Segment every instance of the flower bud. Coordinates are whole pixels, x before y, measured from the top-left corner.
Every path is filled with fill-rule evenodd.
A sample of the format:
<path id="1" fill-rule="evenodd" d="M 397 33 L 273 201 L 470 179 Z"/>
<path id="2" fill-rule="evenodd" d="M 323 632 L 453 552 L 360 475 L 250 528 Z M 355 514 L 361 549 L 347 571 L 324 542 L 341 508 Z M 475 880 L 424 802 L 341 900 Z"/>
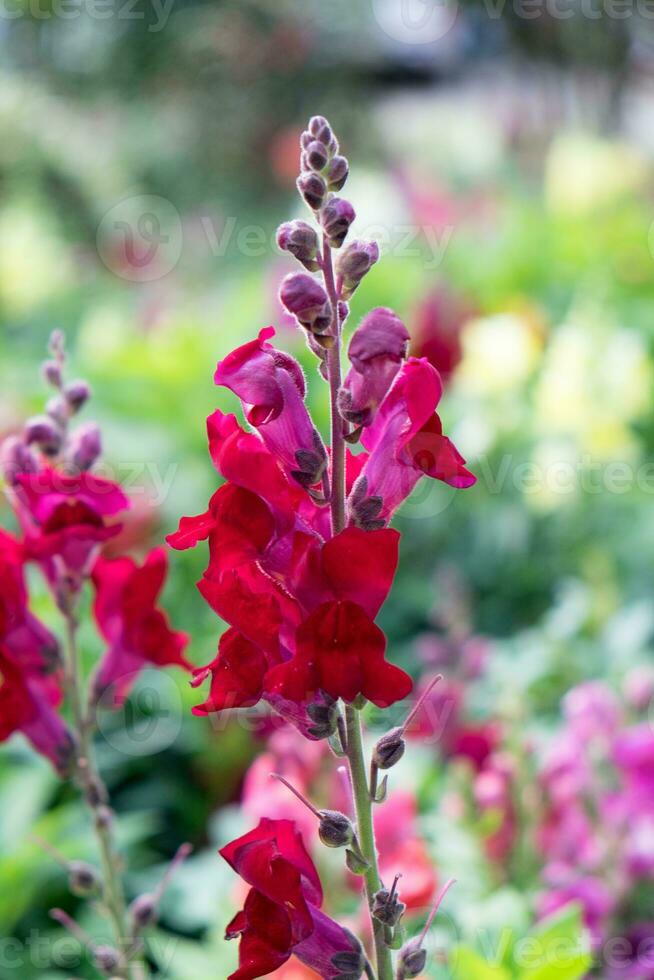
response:
<path id="1" fill-rule="evenodd" d="M 0 449 L 0 466 L 8 484 L 16 485 L 18 475 L 25 473 L 35 473 L 38 469 L 38 464 L 34 455 L 23 440 L 17 436 L 11 436 L 4 440 Z"/>
<path id="2" fill-rule="evenodd" d="M 65 398 L 68 404 L 74 413 L 79 411 L 88 399 L 91 393 L 90 387 L 86 381 L 78 379 L 65 385 L 63 392 Z"/>
<path id="3" fill-rule="evenodd" d="M 404 754 L 406 745 L 403 736 L 404 732 L 402 728 L 395 728 L 381 737 L 375 746 L 373 752 L 373 761 L 378 769 L 385 770 L 390 769 L 400 761 Z"/>
<path id="4" fill-rule="evenodd" d="M 373 901 L 371 909 L 371 914 L 379 921 L 390 928 L 394 928 L 399 922 L 403 914 L 406 909 L 406 905 L 400 900 L 394 888 L 390 890 L 382 887 L 373 897 Z"/>
<path id="5" fill-rule="evenodd" d="M 349 172 L 349 164 L 347 159 L 343 156 L 338 155 L 333 157 L 326 173 L 327 186 L 330 191 L 339 191 L 344 185 L 347 179 Z"/>
<path id="6" fill-rule="evenodd" d="M 327 165 L 329 161 L 328 152 L 325 144 L 317 140 L 313 140 L 307 147 L 304 152 L 304 157 L 310 169 L 314 171 L 322 171 Z"/>
<path id="7" fill-rule="evenodd" d="M 62 383 L 62 371 L 60 363 L 55 360 L 50 360 L 43 363 L 42 368 L 42 373 L 44 378 L 47 383 L 56 388 L 60 387 Z"/>
<path id="8" fill-rule="evenodd" d="M 65 427 L 70 415 L 70 407 L 66 399 L 60 396 L 56 396 L 48 400 L 45 407 L 47 415 L 61 426 Z"/>
<path id="9" fill-rule="evenodd" d="M 312 172 L 303 172 L 298 178 L 296 184 L 301 195 L 309 207 L 313 210 L 319 210 L 323 205 L 327 192 L 327 185 L 321 176 Z"/>
<path id="10" fill-rule="evenodd" d="M 327 119 L 323 116 L 318 115 L 311 118 L 308 125 L 308 131 L 313 138 L 322 142 L 326 145 L 333 141 L 334 137 L 331 127 Z"/>
<path id="11" fill-rule="evenodd" d="M 337 731 L 338 713 L 338 709 L 337 702 L 327 695 L 323 695 L 327 699 L 323 703 L 319 702 L 315 702 L 308 705 L 307 710 L 307 714 L 313 723 L 312 727 L 308 729 L 308 733 L 313 737 L 319 739 L 323 739 L 328 738 Z"/>
<path id="12" fill-rule="evenodd" d="M 344 814 L 337 811 L 327 810 L 320 810 L 320 818 L 319 835 L 321 840 L 326 846 L 334 848 L 345 847 L 349 846 L 354 840 L 354 830 L 350 819 Z"/>
<path id="13" fill-rule="evenodd" d="M 118 952 L 111 947 L 103 945 L 99 945 L 94 947 L 92 955 L 94 964 L 99 971 L 109 976 L 113 976 L 114 972 L 120 965 L 120 958 Z"/>
<path id="14" fill-rule="evenodd" d="M 398 960 L 397 976 L 397 980 L 411 980 L 420 976 L 424 970 L 427 956 L 426 951 L 415 939 L 405 945 L 400 952 Z"/>
<path id="15" fill-rule="evenodd" d="M 300 323 L 311 332 L 318 335 L 325 334 L 329 331 L 331 324 L 331 307 L 326 292 L 318 282 L 306 273 L 297 272 L 289 275 L 283 280 L 280 291 L 280 299 L 285 308 L 291 313 L 295 315 Z"/>
<path id="16" fill-rule="evenodd" d="M 101 455 L 102 449 L 100 428 L 92 421 L 77 428 L 70 439 L 66 454 L 67 463 L 69 468 L 77 472 L 83 472 L 89 470 Z"/>
<path id="17" fill-rule="evenodd" d="M 310 271 L 314 272 L 318 270 L 319 266 L 317 259 L 319 248 L 319 242 L 317 233 L 310 225 L 303 221 L 296 220 L 280 225 L 277 231 L 277 243 L 279 248 L 290 253 Z"/>
<path id="18" fill-rule="evenodd" d="M 379 248 L 376 242 L 368 242 L 360 240 L 354 240 L 339 254 L 336 260 L 336 273 L 343 281 L 342 295 L 344 299 L 349 299 L 356 290 L 364 276 L 369 272 L 371 268 L 379 259 Z"/>
<path id="19" fill-rule="evenodd" d="M 132 923 L 132 928 L 135 933 L 143 930 L 155 924 L 158 918 L 157 903 L 156 897 L 148 892 L 137 897 L 130 906 L 129 911 Z"/>
<path id="20" fill-rule="evenodd" d="M 86 897 L 99 893 L 101 886 L 101 880 L 95 869 L 90 865 L 81 861 L 73 861 L 68 866 L 68 881 L 71 892 L 78 897 Z"/>
<path id="21" fill-rule="evenodd" d="M 25 439 L 28 444 L 36 444 L 43 453 L 48 456 L 56 456 L 61 449 L 63 438 L 62 431 L 54 420 L 45 415 L 40 415 L 28 420 L 25 427 Z"/>
<path id="22" fill-rule="evenodd" d="M 334 197 L 324 206 L 321 212 L 320 219 L 329 243 L 332 248 L 340 248 L 355 217 L 355 212 L 350 202 L 342 198 Z"/>

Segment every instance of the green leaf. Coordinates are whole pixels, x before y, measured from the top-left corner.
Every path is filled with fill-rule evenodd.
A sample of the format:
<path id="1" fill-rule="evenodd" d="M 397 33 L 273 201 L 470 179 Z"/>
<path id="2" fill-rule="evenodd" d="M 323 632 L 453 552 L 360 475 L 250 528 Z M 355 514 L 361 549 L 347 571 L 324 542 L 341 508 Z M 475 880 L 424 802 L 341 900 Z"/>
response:
<path id="1" fill-rule="evenodd" d="M 466 946 L 461 945 L 454 948 L 450 954 L 449 964 L 452 971 L 453 980 L 511 980 L 511 974 L 502 966 L 489 963 L 473 950 Z"/>
<path id="2" fill-rule="evenodd" d="M 586 975 L 592 965 L 592 957 L 589 950 L 589 941 L 583 924 L 580 905 L 572 902 L 560 911 L 544 920 L 523 939 L 518 941 L 514 948 L 514 959 L 517 970 L 516 975 L 519 980 L 576 980 Z"/>

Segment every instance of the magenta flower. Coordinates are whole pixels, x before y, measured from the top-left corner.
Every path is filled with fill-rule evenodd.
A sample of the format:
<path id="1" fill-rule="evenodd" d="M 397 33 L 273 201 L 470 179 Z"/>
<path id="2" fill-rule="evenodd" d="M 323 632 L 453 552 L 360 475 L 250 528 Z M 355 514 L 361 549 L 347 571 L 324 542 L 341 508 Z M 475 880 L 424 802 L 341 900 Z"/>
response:
<path id="1" fill-rule="evenodd" d="M 278 350 L 266 341 L 275 333 L 273 326 L 260 331 L 258 339 L 240 347 L 219 363 L 214 378 L 215 383 L 229 388 L 241 399 L 248 422 L 258 431 L 268 448 L 279 460 L 289 474 L 303 486 L 310 486 L 319 482 L 327 464 L 327 456 L 321 439 L 311 420 L 305 404 L 306 387 L 303 372 L 298 362 L 288 354 Z"/>
<path id="2" fill-rule="evenodd" d="M 16 491 L 18 514 L 26 532 L 26 549 L 29 556 L 45 562 L 58 557 L 74 575 L 81 574 L 98 545 L 119 533 L 121 524 L 107 521 L 129 506 L 129 500 L 117 484 L 93 474 L 84 472 L 72 476 L 47 466 L 38 472 L 18 475 Z"/>
<path id="3" fill-rule="evenodd" d="M 382 404 L 372 425 L 364 431 L 361 442 L 370 454 L 365 466 L 349 497 L 348 504 L 351 520 L 366 529 L 386 525 L 402 501 L 410 494 L 421 477 L 428 476 L 442 481 L 456 488 L 467 488 L 477 480 L 465 467 L 465 461 L 448 438 L 443 435 L 441 421 L 435 410 L 442 394 L 442 385 L 437 372 L 425 359 L 410 358 L 403 366 Z"/>
<path id="4" fill-rule="evenodd" d="M 92 578 L 96 591 L 94 613 L 99 629 L 109 646 L 99 667 L 94 681 L 94 698 L 99 699 L 108 689 L 113 692 L 114 705 L 118 706 L 123 702 L 137 675 L 144 666 L 151 665 L 158 667 L 177 665 L 188 671 L 191 667 L 183 653 L 188 641 L 187 635 L 171 629 L 166 616 L 155 604 L 163 587 L 167 568 L 167 558 L 164 548 L 152 550 L 140 568 L 132 558 L 98 559 L 93 565 Z"/>
<path id="5" fill-rule="evenodd" d="M 50 671 L 59 664 L 59 643 L 53 635 L 29 610 L 23 569 L 25 557 L 23 545 L 6 532 L 0 530 L 0 579 L 2 586 L 0 597 L 0 642 L 14 661 L 29 670 Z"/>
<path id="6" fill-rule="evenodd" d="M 4 644 L 0 641 L 0 741 L 4 741 L 16 732 L 22 732 L 30 741 L 36 750 L 49 759 L 62 776 L 68 772 L 73 758 L 74 744 L 71 734 L 56 710 L 63 700 L 58 678 L 25 666 L 14 659 Z"/>
<path id="7" fill-rule="evenodd" d="M 348 355 L 352 365 L 339 392 L 339 408 L 344 418 L 356 426 L 370 426 L 402 363 L 406 357 L 409 335 L 403 323 L 389 308 L 376 308 L 366 315 L 352 336 L 348 350 Z"/>

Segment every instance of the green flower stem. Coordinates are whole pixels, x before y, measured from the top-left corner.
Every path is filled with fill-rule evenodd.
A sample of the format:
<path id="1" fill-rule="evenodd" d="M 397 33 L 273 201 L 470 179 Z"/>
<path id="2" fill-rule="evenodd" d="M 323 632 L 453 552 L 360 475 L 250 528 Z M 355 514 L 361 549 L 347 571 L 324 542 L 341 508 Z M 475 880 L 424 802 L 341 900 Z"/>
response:
<path id="1" fill-rule="evenodd" d="M 76 764 L 85 802 L 91 811 L 92 820 L 99 848 L 103 874 L 104 901 L 111 920 L 117 950 L 121 958 L 121 964 L 115 975 L 123 980 L 135 980 L 146 976 L 144 963 L 130 959 L 135 947 L 127 926 L 126 906 L 120 871 L 120 856 L 117 850 L 105 802 L 109 796 L 96 766 L 90 737 L 88 720 L 85 715 L 83 687 L 77 638 L 78 624 L 75 614 L 72 610 L 64 611 L 66 626 L 67 656 L 67 690 L 72 707 L 77 745 Z"/>
<path id="2" fill-rule="evenodd" d="M 347 755 L 352 783 L 357 819 L 358 836 L 362 852 L 368 864 L 368 869 L 364 876 L 368 905 L 370 909 L 374 895 L 381 888 L 372 816 L 372 802 L 370 798 L 359 711 L 351 705 L 346 706 L 347 746 Z M 375 947 L 377 971 L 379 980 L 393 980 L 393 968 L 391 952 L 386 944 L 384 926 L 371 915 L 371 920 Z"/>
<path id="3" fill-rule="evenodd" d="M 332 306 L 334 343 L 327 356 L 331 403 L 331 509 L 333 534 L 337 534 L 345 528 L 345 444 L 342 418 L 338 410 L 337 398 L 341 383 L 341 335 L 338 308 L 340 289 L 335 281 L 330 247 L 325 239 L 323 249 L 322 270 L 326 289 Z M 381 886 L 379 874 L 372 816 L 372 808 L 359 713 L 353 706 L 346 705 L 346 750 L 355 802 L 359 846 L 368 866 L 364 876 L 368 908 L 372 908 L 373 897 Z M 391 953 L 385 942 L 384 926 L 370 914 L 375 947 L 378 980 L 393 980 L 393 967 Z"/>

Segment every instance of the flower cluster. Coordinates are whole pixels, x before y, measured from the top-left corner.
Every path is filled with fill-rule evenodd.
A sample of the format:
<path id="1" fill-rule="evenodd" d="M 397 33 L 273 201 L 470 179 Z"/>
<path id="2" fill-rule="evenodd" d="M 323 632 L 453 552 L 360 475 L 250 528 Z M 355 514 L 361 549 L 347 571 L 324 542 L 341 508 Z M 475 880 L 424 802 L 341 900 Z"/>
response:
<path id="1" fill-rule="evenodd" d="M 73 890 L 78 893 L 84 880 L 84 894 L 103 891 L 111 918 L 121 931 L 115 937 L 117 950 L 98 946 L 97 965 L 107 976 L 129 976 L 125 950 L 137 955 L 139 924 L 126 922 L 118 877 L 119 860 L 113 849 L 110 812 L 105 788 L 95 768 L 90 737 L 98 708 L 119 706 L 143 667 L 175 665 L 191 670 L 184 656 L 187 636 L 173 629 L 157 603 L 166 576 L 167 556 L 163 548 L 154 549 L 139 566 L 131 557 L 104 558 L 101 548 L 121 531 L 120 517 L 130 503 L 120 486 L 92 471 L 101 454 L 101 432 L 95 423 L 75 424 L 76 417 L 92 394 L 83 380 L 66 382 L 63 334 L 55 330 L 50 341 L 50 357 L 43 366 L 44 381 L 54 390 L 43 414 L 28 420 L 21 432 L 4 440 L 1 456 L 7 494 L 21 532 L 19 538 L 0 530 L 0 742 L 21 731 L 38 751 L 50 760 L 61 775 L 75 777 L 92 812 L 105 867 L 104 875 L 77 861 L 67 866 Z M 108 645 L 85 692 L 77 643 L 78 611 L 82 589 L 87 584 L 93 587 L 96 627 Z M 64 620 L 66 641 L 62 644 L 30 611 L 24 571 L 29 563 L 37 564 Z M 57 912 L 59 922 L 66 914 Z"/>
<path id="2" fill-rule="evenodd" d="M 629 901 L 640 885 L 646 887 L 654 875 L 654 730 L 640 710 L 630 725 L 627 721 L 627 710 L 609 686 L 595 680 L 572 689 L 564 699 L 565 727 L 558 737 L 540 773 L 540 786 L 547 805 L 538 830 L 538 844 L 548 859 L 541 876 L 545 887 L 540 899 L 540 910 L 544 915 L 573 900 L 581 903 L 587 925 L 597 943 L 610 938 L 612 927 L 624 903 Z M 645 706 L 654 693 L 649 681 Z"/>
<path id="3" fill-rule="evenodd" d="M 263 701 L 312 740 L 328 739 L 335 752 L 348 758 L 357 810 L 356 829 L 342 813 L 315 810 L 322 842 L 346 847 L 349 868 L 364 878 L 372 923 L 379 980 L 391 980 L 390 949 L 401 912 L 388 917 L 387 906 L 402 907 L 394 891 L 381 888 L 370 808 L 385 796 L 376 783 L 378 768 L 390 768 L 403 752 L 398 747 L 373 764 L 374 784 L 366 785 L 363 771 L 359 711 L 368 701 L 382 709 L 410 696 L 411 676 L 386 658 L 386 639 L 376 620 L 391 587 L 398 562 L 399 534 L 388 526 L 397 509 L 424 476 L 462 489 L 475 481 L 453 443 L 444 435 L 437 409 L 444 388 L 437 370 L 424 358 L 408 357 L 409 332 L 391 309 L 373 308 L 351 334 L 348 347 L 350 369 L 341 377 L 341 344 L 351 297 L 380 256 L 375 242 L 346 239 L 356 216 L 352 204 L 340 195 L 350 170 L 327 119 L 314 116 L 301 138 L 298 188 L 316 223 L 296 220 L 280 226 L 277 243 L 304 267 L 282 281 L 279 300 L 303 331 L 331 394 L 331 445 L 327 448 L 307 408 L 305 376 L 298 361 L 272 344 L 275 328 L 268 327 L 219 362 L 213 380 L 239 397 L 248 429 L 218 410 L 207 421 L 210 456 L 223 481 L 202 515 L 181 518 L 179 529 L 166 539 L 174 549 L 187 549 L 207 540 L 210 559 L 198 587 L 207 604 L 228 624 L 212 663 L 195 672 L 194 684 L 210 680 L 207 699 L 195 709 L 197 715 L 251 706 Z M 284 821 L 263 821 L 258 830 L 223 849 L 223 855 L 252 887 L 245 909 L 228 929 L 228 937 L 241 936 L 241 965 L 233 978 L 261 977 L 294 952 L 324 977 L 374 975 L 372 965 L 357 960 L 334 925 L 327 927 L 317 913 L 318 883 L 294 832 Z M 419 946 L 400 957 L 397 977 L 412 978 L 424 951 Z M 320 966 L 306 943 L 330 955 Z M 329 940 L 319 933 L 317 922 L 329 932 Z"/>

